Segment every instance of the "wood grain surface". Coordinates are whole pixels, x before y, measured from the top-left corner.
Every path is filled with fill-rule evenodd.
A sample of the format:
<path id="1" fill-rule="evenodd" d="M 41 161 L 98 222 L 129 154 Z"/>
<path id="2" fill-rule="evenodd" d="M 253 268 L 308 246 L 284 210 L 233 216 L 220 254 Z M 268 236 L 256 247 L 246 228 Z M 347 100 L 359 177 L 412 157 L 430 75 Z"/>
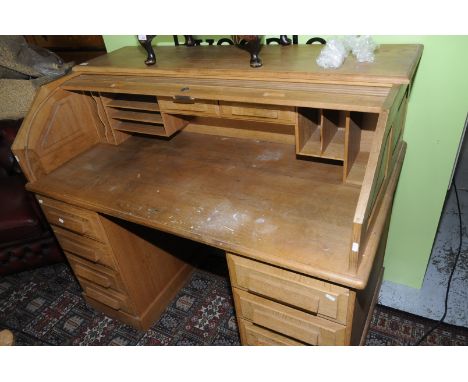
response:
<path id="1" fill-rule="evenodd" d="M 146 54 L 141 47 L 126 47 L 92 60 L 86 66 L 77 66 L 73 69 L 77 72 L 115 73 L 124 74 L 130 72 L 140 75 L 150 75 L 211 77 L 265 79 L 280 81 L 287 81 L 296 80 L 316 82 L 340 82 L 363 83 L 408 84 L 413 75 L 422 52 L 422 45 L 380 45 L 375 55 L 375 60 L 372 64 L 368 63 L 359 63 L 351 54 L 341 67 L 333 70 L 321 68 L 315 63 L 322 47 L 318 45 L 293 45 L 285 47 L 272 45 L 262 47 L 261 54 L 263 64 L 262 68 L 250 68 L 248 58 L 249 54 L 245 51 L 233 46 L 200 46 L 195 48 L 184 46 L 168 47 L 156 46 L 155 51 L 157 58 L 156 64 L 152 66 L 145 66 L 144 61 Z"/>
<path id="2" fill-rule="evenodd" d="M 347 271 L 347 253 L 351 237 L 352 219 L 359 194 L 359 187 L 342 184 L 342 167 L 329 164 L 296 160 L 293 146 L 282 144 L 181 132 L 169 141 L 152 138 L 132 137 L 119 146 L 99 144 L 62 166 L 52 173 L 29 185 L 30 190 L 54 197 L 68 200 L 70 203 L 172 233 L 217 247 L 311 275 L 337 281 L 344 279 L 352 286 L 356 281 Z"/>

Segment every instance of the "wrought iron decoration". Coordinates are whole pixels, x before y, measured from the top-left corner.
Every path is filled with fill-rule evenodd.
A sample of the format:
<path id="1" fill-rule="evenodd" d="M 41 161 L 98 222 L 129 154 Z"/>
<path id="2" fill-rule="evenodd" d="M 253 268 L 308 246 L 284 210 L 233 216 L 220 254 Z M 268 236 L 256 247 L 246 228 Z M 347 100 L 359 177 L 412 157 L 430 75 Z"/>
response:
<path id="1" fill-rule="evenodd" d="M 247 50 L 250 54 L 250 66 L 254 68 L 262 67 L 262 62 L 259 55 L 261 47 L 261 36 L 255 35 L 235 35 L 231 38 L 222 38 L 217 41 L 215 39 L 209 38 L 205 39 L 205 42 L 209 45 L 224 45 L 222 44 L 236 45 L 243 49 Z M 145 65 L 154 65 L 156 62 L 156 56 L 152 45 L 152 41 L 157 35 L 138 35 L 138 39 L 140 43 L 147 52 L 147 57 L 145 61 Z M 284 46 L 294 44 L 298 44 L 298 35 L 292 35 L 292 40 L 286 35 L 280 35 L 279 38 L 274 37 L 266 39 L 266 44 L 273 44 L 275 43 Z M 189 46 L 190 47 L 199 46 L 203 43 L 203 39 L 194 39 L 192 35 L 184 35 L 185 41 L 183 45 Z M 306 44 L 311 44 L 315 43 L 326 44 L 325 40 L 319 37 L 313 37 L 306 42 Z M 181 45 L 179 41 L 179 36 L 175 35 L 173 37 L 175 46 Z"/>

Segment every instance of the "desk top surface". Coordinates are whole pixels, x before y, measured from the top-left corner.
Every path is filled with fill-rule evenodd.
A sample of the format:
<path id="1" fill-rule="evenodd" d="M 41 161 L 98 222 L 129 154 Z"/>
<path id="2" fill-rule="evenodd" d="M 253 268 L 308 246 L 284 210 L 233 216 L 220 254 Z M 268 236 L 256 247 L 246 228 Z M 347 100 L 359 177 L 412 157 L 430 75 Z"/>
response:
<path id="1" fill-rule="evenodd" d="M 360 187 L 342 184 L 342 167 L 321 163 L 296 160 L 293 146 L 282 144 L 181 132 L 170 140 L 139 137 L 133 137 L 118 146 L 99 144 L 63 165 L 48 175 L 29 185 L 30 190 L 56 198 L 64 198 L 77 205 L 204 243 L 229 251 L 326 279 L 336 280 L 337 276 L 352 285 L 356 278 L 347 273 L 349 244 L 354 214 Z"/>
<path id="2" fill-rule="evenodd" d="M 161 46 L 155 47 L 157 62 L 154 66 L 145 66 L 146 53 L 142 47 L 126 47 L 92 60 L 85 65 L 75 66 L 73 70 L 81 73 L 133 74 L 153 76 L 163 75 L 168 76 L 187 76 L 230 79 L 246 79 L 276 81 L 318 82 L 329 83 L 350 83 L 397 84 L 408 84 L 413 76 L 422 53 L 423 46 L 415 44 L 395 45 L 380 45 L 375 55 L 375 61 L 371 63 L 359 63 L 351 53 L 339 69 L 325 69 L 318 66 L 316 60 L 323 45 L 297 45 L 285 46 L 271 45 L 263 46 L 260 55 L 264 65 L 259 68 L 250 68 L 249 63 L 249 53 L 235 46 L 201 46 L 197 47 L 177 46 Z"/>

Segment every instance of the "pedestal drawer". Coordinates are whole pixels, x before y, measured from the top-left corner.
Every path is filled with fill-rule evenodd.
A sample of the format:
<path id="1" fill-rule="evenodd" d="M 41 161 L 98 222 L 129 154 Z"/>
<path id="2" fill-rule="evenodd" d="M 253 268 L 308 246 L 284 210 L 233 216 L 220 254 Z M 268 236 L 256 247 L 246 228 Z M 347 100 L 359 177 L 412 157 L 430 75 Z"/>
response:
<path id="1" fill-rule="evenodd" d="M 74 233 L 53 225 L 51 225 L 59 243 L 64 251 L 69 252 L 92 262 L 104 265 L 113 269 L 115 269 L 115 265 L 111 254 L 111 250 L 108 245 Z"/>
<path id="2" fill-rule="evenodd" d="M 120 293 L 111 289 L 106 289 L 84 279 L 80 279 L 79 282 L 83 289 L 85 297 L 89 297 L 116 310 L 121 310 L 131 314 L 134 314 L 130 306 L 128 297 L 126 294 Z"/>
<path id="3" fill-rule="evenodd" d="M 99 217 L 97 213 L 76 207 L 62 202 L 38 195 L 37 199 L 49 223 L 53 224 L 57 226 L 66 228 L 72 231 L 89 237 L 104 242 L 106 241 L 106 236 L 99 220 Z"/>
<path id="4" fill-rule="evenodd" d="M 239 328 L 244 338 L 244 345 L 255 346 L 303 346 L 303 344 L 263 328 L 257 326 L 245 320 L 241 319 L 240 318 L 239 322 Z"/>
<path id="5" fill-rule="evenodd" d="M 283 305 L 243 291 L 233 287 L 233 292 L 237 315 L 256 324 L 293 338 L 311 345 L 344 345 L 345 339 L 345 326 L 318 317 Z"/>
<path id="6" fill-rule="evenodd" d="M 346 325 L 348 303 L 349 301 L 349 290 L 344 288 L 305 276 L 234 255 L 228 253 L 227 257 L 231 281 L 233 286 L 288 304 Z"/>
<path id="7" fill-rule="evenodd" d="M 75 274 L 79 280 L 84 279 L 105 288 L 111 288 L 117 291 L 124 292 L 124 287 L 117 273 L 107 268 L 80 258 L 69 253 L 65 252 L 68 260 Z"/>

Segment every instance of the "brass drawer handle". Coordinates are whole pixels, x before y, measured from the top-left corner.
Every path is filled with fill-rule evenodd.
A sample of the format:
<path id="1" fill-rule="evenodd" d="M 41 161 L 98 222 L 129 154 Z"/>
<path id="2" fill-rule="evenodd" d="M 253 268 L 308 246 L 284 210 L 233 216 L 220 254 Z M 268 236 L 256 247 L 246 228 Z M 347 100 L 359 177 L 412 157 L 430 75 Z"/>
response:
<path id="1" fill-rule="evenodd" d="M 192 96 L 180 95 L 174 95 L 172 98 L 174 103 L 187 104 L 194 104 L 195 102 L 195 98 L 191 97 Z"/>

